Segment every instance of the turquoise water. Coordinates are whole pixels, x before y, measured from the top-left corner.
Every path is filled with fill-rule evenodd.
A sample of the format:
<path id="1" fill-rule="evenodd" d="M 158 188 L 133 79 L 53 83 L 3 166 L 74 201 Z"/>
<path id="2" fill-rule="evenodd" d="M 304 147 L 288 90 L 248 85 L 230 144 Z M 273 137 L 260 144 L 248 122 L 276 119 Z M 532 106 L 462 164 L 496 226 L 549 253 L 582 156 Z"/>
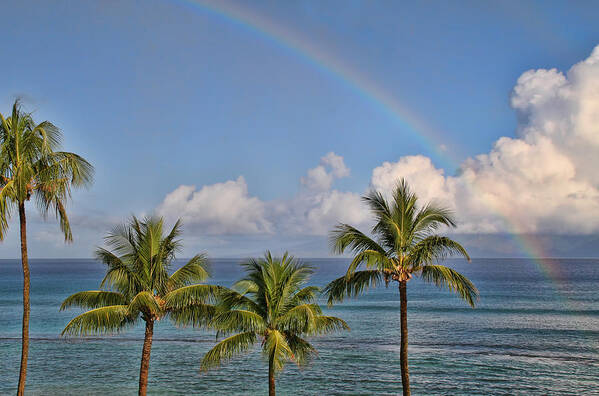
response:
<path id="1" fill-rule="evenodd" d="M 559 260 L 564 279 L 558 285 L 546 279 L 532 260 L 514 259 L 478 259 L 470 263 L 448 262 L 473 280 L 481 292 L 481 301 L 475 310 L 448 293 L 414 279 L 408 285 L 411 381 L 414 395 L 599 395 L 599 260 Z M 118 336 L 63 339 L 58 334 L 77 311 L 57 312 L 62 299 L 77 291 L 97 289 L 104 267 L 91 260 L 32 260 L 32 292 L 31 343 L 27 395 L 136 395 L 143 331 L 141 326 Z M 381 395 L 401 393 L 399 366 L 399 305 L 397 288 L 373 290 L 360 299 L 349 301 L 326 311 L 347 321 L 353 330 L 314 340 L 320 354 L 309 368 L 299 370 L 290 363 L 278 379 L 277 390 L 280 395 Z M 166 320 L 156 326 L 150 368 L 149 394 L 185 394 L 262 395 L 267 393 L 267 367 L 257 351 L 234 361 L 218 370 L 203 375 L 198 372 L 200 358 L 214 343 L 214 334 L 190 329 L 176 329 Z M 21 282 L 20 263 L 16 260 L 0 260 L 0 390 L 0 394 L 15 394 L 20 354 Z M 313 259 L 308 261 L 318 268 L 312 283 L 322 285 L 343 273 L 347 265 L 345 259 Z M 213 260 L 214 283 L 229 285 L 241 275 L 237 260 Z"/>

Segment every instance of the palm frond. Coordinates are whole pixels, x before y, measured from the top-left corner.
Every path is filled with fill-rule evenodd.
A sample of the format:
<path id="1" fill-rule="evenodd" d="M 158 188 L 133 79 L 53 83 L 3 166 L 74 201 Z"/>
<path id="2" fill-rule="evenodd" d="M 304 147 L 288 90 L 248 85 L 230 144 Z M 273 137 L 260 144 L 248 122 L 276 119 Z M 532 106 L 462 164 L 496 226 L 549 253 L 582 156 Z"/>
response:
<path id="1" fill-rule="evenodd" d="M 315 328 L 316 318 L 323 313 L 318 304 L 302 304 L 294 307 L 289 310 L 283 315 L 277 318 L 275 324 L 277 328 L 286 330 L 287 331 L 295 333 L 310 333 Z"/>
<path id="2" fill-rule="evenodd" d="M 144 289 L 144 283 L 137 273 L 133 271 L 127 263 L 113 253 L 103 248 L 98 248 L 95 252 L 96 258 L 108 266 L 108 270 L 101 283 L 100 287 L 106 287 L 113 288 L 130 298 L 131 298 L 140 291 Z"/>
<path id="3" fill-rule="evenodd" d="M 106 306 L 121 305 L 126 305 L 127 303 L 126 298 L 121 293 L 106 291 L 95 290 L 91 291 L 84 291 L 73 294 L 64 300 L 60 308 L 61 311 L 74 306 L 86 309 L 92 309 Z"/>
<path id="4" fill-rule="evenodd" d="M 333 253 L 341 254 L 348 249 L 357 254 L 366 250 L 370 250 L 380 252 L 381 254 L 385 254 L 385 249 L 372 239 L 354 227 L 347 224 L 338 224 L 330 234 L 330 240 Z"/>
<path id="5" fill-rule="evenodd" d="M 307 286 L 297 291 L 291 298 L 289 302 L 291 306 L 295 306 L 301 304 L 314 302 L 317 298 L 321 288 L 314 286 Z"/>
<path id="6" fill-rule="evenodd" d="M 206 354 L 203 358 L 201 364 L 201 370 L 206 371 L 212 368 L 219 367 L 224 362 L 229 360 L 234 356 L 249 350 L 256 340 L 256 336 L 254 332 L 245 332 L 231 336 L 224 339 L 218 343 L 209 351 Z"/>
<path id="7" fill-rule="evenodd" d="M 358 271 L 349 276 L 343 276 L 329 283 L 322 292 L 327 296 L 327 301 L 328 305 L 332 305 L 335 302 L 343 301 L 345 297 L 356 297 L 371 287 L 375 287 L 381 283 L 383 277 L 380 271 L 376 270 L 366 270 L 362 271 Z"/>
<path id="8" fill-rule="evenodd" d="M 448 267 L 441 265 L 425 265 L 421 271 L 421 277 L 426 282 L 434 283 L 438 288 L 446 288 L 453 292 L 466 301 L 467 301 L 470 306 L 474 307 L 479 295 L 478 291 L 472 282 L 463 275 Z"/>
<path id="9" fill-rule="evenodd" d="M 456 227 L 456 223 L 453 212 L 450 209 L 436 205 L 431 203 L 421 208 L 416 215 L 414 219 L 411 232 L 414 234 L 423 234 L 425 235 L 439 228 L 439 226 L 444 225 L 448 227 Z"/>
<path id="10" fill-rule="evenodd" d="M 209 276 L 207 255 L 201 254 L 195 256 L 184 265 L 172 274 L 169 278 L 169 287 L 173 289 L 188 285 L 192 283 L 204 282 Z"/>
<path id="11" fill-rule="evenodd" d="M 72 319 L 67 325 L 61 334 L 76 335 L 84 335 L 110 333 L 118 332 L 128 325 L 133 324 L 133 319 L 129 315 L 129 310 L 127 305 L 114 305 L 94 309 L 79 315 Z"/>
<path id="12" fill-rule="evenodd" d="M 10 218 L 12 212 L 16 206 L 17 199 L 16 194 L 14 187 L 14 182 L 12 179 L 4 182 L 2 173 L 0 173 L 1 184 L 0 193 L 0 241 L 4 240 L 5 235 L 8 228 L 8 221 Z"/>
<path id="13" fill-rule="evenodd" d="M 253 331 L 258 333 L 263 332 L 266 328 L 266 324 L 263 317 L 256 313 L 251 311 L 236 309 L 226 310 L 221 312 L 216 315 L 211 323 L 211 326 L 224 333 L 243 332 Z"/>
<path id="14" fill-rule="evenodd" d="M 375 269 L 379 271 L 382 271 L 393 268 L 393 263 L 391 258 L 389 258 L 387 254 L 382 253 L 379 251 L 369 250 L 365 250 L 355 255 L 350 264 L 346 273 L 348 277 L 352 275 L 360 265 L 364 263 L 368 269 Z"/>
<path id="15" fill-rule="evenodd" d="M 217 299 L 226 290 L 223 286 L 196 284 L 198 285 L 191 285 L 182 287 L 174 290 L 168 293 L 164 296 L 165 306 L 168 309 L 177 309 L 196 304 L 211 304 L 216 303 Z"/>
<path id="16" fill-rule="evenodd" d="M 350 330 L 349 325 L 345 321 L 337 317 L 320 315 L 315 318 L 314 329 L 309 333 L 312 335 L 316 335 L 327 334 L 338 331 L 343 330 Z"/>
<path id="17" fill-rule="evenodd" d="M 469 262 L 470 258 L 466 250 L 457 242 L 447 237 L 434 235 L 425 238 L 412 247 L 407 258 L 408 263 L 416 270 L 419 266 L 432 263 L 436 261 L 442 260 L 450 256 L 457 256 L 455 255 L 465 257 Z"/>
<path id="18" fill-rule="evenodd" d="M 221 310 L 232 309 L 242 309 L 249 310 L 264 316 L 266 315 L 266 307 L 258 303 L 248 296 L 231 289 L 223 289 L 219 296 L 219 306 Z"/>
<path id="19" fill-rule="evenodd" d="M 299 367 L 304 367 L 313 360 L 318 354 L 315 348 L 306 340 L 300 337 L 293 333 L 287 332 L 283 332 L 286 340 L 291 350 L 293 355 L 293 359 Z"/>
<path id="20" fill-rule="evenodd" d="M 164 310 L 151 292 L 147 291 L 143 291 L 135 295 L 131 301 L 128 306 L 130 316 L 135 316 L 141 313 L 145 317 L 151 318 L 153 316 L 162 317 Z"/>
<path id="21" fill-rule="evenodd" d="M 192 305 L 184 306 L 180 308 L 172 308 L 168 311 L 170 319 L 178 326 L 209 327 L 217 313 L 216 306 L 209 304 L 195 303 Z"/>
<path id="22" fill-rule="evenodd" d="M 273 362 L 275 372 L 281 371 L 286 362 L 294 360 L 294 356 L 292 351 L 283 332 L 276 330 L 270 330 L 266 336 L 263 345 L 263 355 Z"/>
<path id="23" fill-rule="evenodd" d="M 386 218 L 390 218 L 392 214 L 391 210 L 388 203 L 380 192 L 374 190 L 370 190 L 366 195 L 362 197 L 362 201 L 366 203 L 376 219 Z"/>

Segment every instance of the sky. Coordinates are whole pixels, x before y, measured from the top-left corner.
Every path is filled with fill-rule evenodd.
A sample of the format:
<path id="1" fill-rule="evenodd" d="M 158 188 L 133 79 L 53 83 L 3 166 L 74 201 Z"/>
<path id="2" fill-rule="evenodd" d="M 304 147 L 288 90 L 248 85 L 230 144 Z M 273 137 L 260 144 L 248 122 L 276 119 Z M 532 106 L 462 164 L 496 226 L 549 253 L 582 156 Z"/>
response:
<path id="1" fill-rule="evenodd" d="M 95 184 L 88 190 L 76 191 L 68 208 L 76 241 L 65 245 L 53 218 L 40 219 L 34 204 L 28 205 L 30 257 L 90 257 L 108 231 L 131 215 L 162 215 L 170 225 L 180 217 L 185 227 L 183 256 L 205 251 L 215 257 L 237 257 L 260 254 L 263 250 L 286 251 L 305 257 L 328 257 L 327 233 L 339 221 L 368 229 L 370 218 L 359 197 L 373 187 L 387 193 L 401 176 L 407 179 L 424 202 L 434 200 L 454 209 L 460 225 L 452 233 L 478 256 L 564 255 L 594 255 L 599 226 L 599 84 L 599 31 L 596 19 L 599 9 L 597 2 L 508 1 L 500 2 L 234 1 L 151 0 L 145 1 L 19 2 L 3 5 L 3 36 L 6 56 L 0 67 L 5 78 L 0 88 L 0 112 L 6 115 L 17 97 L 37 121 L 49 120 L 63 129 L 65 150 L 81 154 L 96 167 Z M 14 216 L 9 234 L 0 245 L 0 258 L 19 257 L 18 230 Z M 534 251 L 518 235 L 540 241 Z"/>

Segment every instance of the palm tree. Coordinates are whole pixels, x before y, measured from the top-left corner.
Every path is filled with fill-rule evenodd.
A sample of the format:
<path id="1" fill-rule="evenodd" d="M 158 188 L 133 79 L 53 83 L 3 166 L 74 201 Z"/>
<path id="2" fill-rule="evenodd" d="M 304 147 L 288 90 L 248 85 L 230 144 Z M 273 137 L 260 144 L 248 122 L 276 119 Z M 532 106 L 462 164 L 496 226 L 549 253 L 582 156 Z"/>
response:
<path id="1" fill-rule="evenodd" d="M 73 240 L 68 217 L 65 210 L 65 204 L 71 195 L 71 187 L 90 186 L 93 176 L 93 167 L 83 158 L 73 153 L 59 151 L 62 137 L 60 130 L 47 120 L 37 125 L 29 113 L 23 112 L 18 100 L 13 104 L 11 117 L 5 117 L 0 113 L 0 240 L 3 240 L 8 229 L 8 222 L 14 210 L 18 210 L 20 225 L 21 254 L 23 275 L 23 298 L 22 349 L 20 369 L 17 395 L 23 395 L 25 388 L 29 344 L 30 292 L 30 275 L 27 251 L 26 215 L 25 204 L 33 197 L 44 218 L 52 209 L 55 213 L 67 243 Z"/>
<path id="2" fill-rule="evenodd" d="M 356 296 L 384 281 L 387 286 L 391 280 L 398 282 L 400 297 L 400 325 L 401 337 L 400 358 L 403 392 L 405 396 L 410 395 L 408 363 L 407 292 L 407 283 L 413 275 L 419 275 L 423 281 L 433 283 L 440 288 L 447 288 L 469 303 L 473 308 L 478 297 L 478 290 L 465 276 L 448 267 L 437 263 L 450 255 L 458 255 L 470 259 L 465 249 L 458 243 L 447 237 L 435 235 L 434 232 L 441 226 L 456 227 L 452 212 L 447 209 L 431 203 L 419 206 L 417 197 L 410 189 L 405 180 L 401 179 L 392 193 L 392 198 L 389 203 L 379 192 L 372 191 L 363 197 L 363 201 L 367 204 L 374 216 L 375 223 L 371 231 L 374 239 L 348 224 L 339 224 L 330 235 L 334 253 L 341 254 L 348 249 L 355 255 L 348 268 L 346 275 L 335 280 L 328 284 L 324 291 L 328 297 L 328 304 L 342 300 L 347 296 Z M 367 267 L 363 270 L 357 270 L 362 263 Z"/>
<path id="3" fill-rule="evenodd" d="M 169 275 L 169 271 L 175 258 L 175 254 L 181 247 L 181 242 L 178 238 L 181 232 L 179 220 L 167 235 L 163 235 L 163 219 L 153 217 L 142 220 L 132 217 L 128 223 L 117 227 L 105 238 L 106 244 L 112 251 L 102 248 L 96 249 L 96 258 L 108 266 L 107 272 L 100 286 L 101 290 L 79 292 L 69 297 L 62 303 L 61 310 L 74 306 L 90 310 L 72 319 L 61 334 L 83 335 L 118 332 L 136 323 L 141 319 L 145 322 L 145 334 L 142 352 L 139 379 L 139 395 L 146 395 L 150 356 L 154 327 L 154 323 L 168 315 L 176 322 L 181 314 L 188 318 L 192 317 L 196 323 L 208 322 L 215 307 L 209 304 L 218 292 L 220 287 L 196 283 L 206 280 L 208 276 L 206 256 L 201 254 L 193 257 L 184 265 Z"/>
<path id="4" fill-rule="evenodd" d="M 201 364 L 202 371 L 219 366 L 221 362 L 247 350 L 259 340 L 269 368 L 269 396 L 275 396 L 275 374 L 283 369 L 285 362 L 292 361 L 301 366 L 307 364 L 316 353 L 315 348 L 303 337 L 328 333 L 341 329 L 350 329 L 344 321 L 336 317 L 323 315 L 319 306 L 314 303 L 319 289 L 314 286 L 304 286 L 313 271 L 312 267 L 301 263 L 286 253 L 280 258 L 274 258 L 268 250 L 263 259 L 252 259 L 245 263 L 246 277 L 235 284 L 232 289 L 223 291 L 217 313 L 211 325 L 218 330 L 218 334 L 233 334 L 216 344 L 204 357 Z"/>

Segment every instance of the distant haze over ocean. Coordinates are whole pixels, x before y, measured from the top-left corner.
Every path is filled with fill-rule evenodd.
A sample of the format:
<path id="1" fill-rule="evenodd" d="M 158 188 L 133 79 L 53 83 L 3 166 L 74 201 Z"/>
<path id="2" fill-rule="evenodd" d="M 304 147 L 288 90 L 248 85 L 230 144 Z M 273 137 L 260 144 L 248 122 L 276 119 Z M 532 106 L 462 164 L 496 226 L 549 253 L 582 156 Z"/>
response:
<path id="1" fill-rule="evenodd" d="M 452 238 L 463 244 L 472 258 L 510 258 L 549 257 L 572 258 L 599 258 L 599 234 L 575 235 L 542 234 L 538 235 L 488 234 L 471 234 L 451 233 Z M 190 257 L 199 252 L 207 252 L 212 258 L 235 258 L 261 256 L 265 248 L 277 252 L 288 251 L 296 257 L 336 257 L 331 254 L 327 236 L 323 235 L 304 236 L 306 235 L 285 236 L 264 234 L 258 235 L 230 236 L 226 242 L 220 245 L 212 243 L 211 237 L 199 236 L 189 232 L 184 235 L 184 248 L 178 257 Z M 33 258 L 91 258 L 96 246 L 101 244 L 103 238 L 79 240 L 75 235 L 75 244 L 66 246 L 61 239 L 49 246 L 32 238 L 29 244 L 29 256 Z M 0 259 L 18 259 L 20 251 L 16 244 L 0 244 Z M 9 232 L 9 238 L 18 236 L 18 232 Z M 530 241 L 534 241 L 535 249 L 529 248 Z"/>

